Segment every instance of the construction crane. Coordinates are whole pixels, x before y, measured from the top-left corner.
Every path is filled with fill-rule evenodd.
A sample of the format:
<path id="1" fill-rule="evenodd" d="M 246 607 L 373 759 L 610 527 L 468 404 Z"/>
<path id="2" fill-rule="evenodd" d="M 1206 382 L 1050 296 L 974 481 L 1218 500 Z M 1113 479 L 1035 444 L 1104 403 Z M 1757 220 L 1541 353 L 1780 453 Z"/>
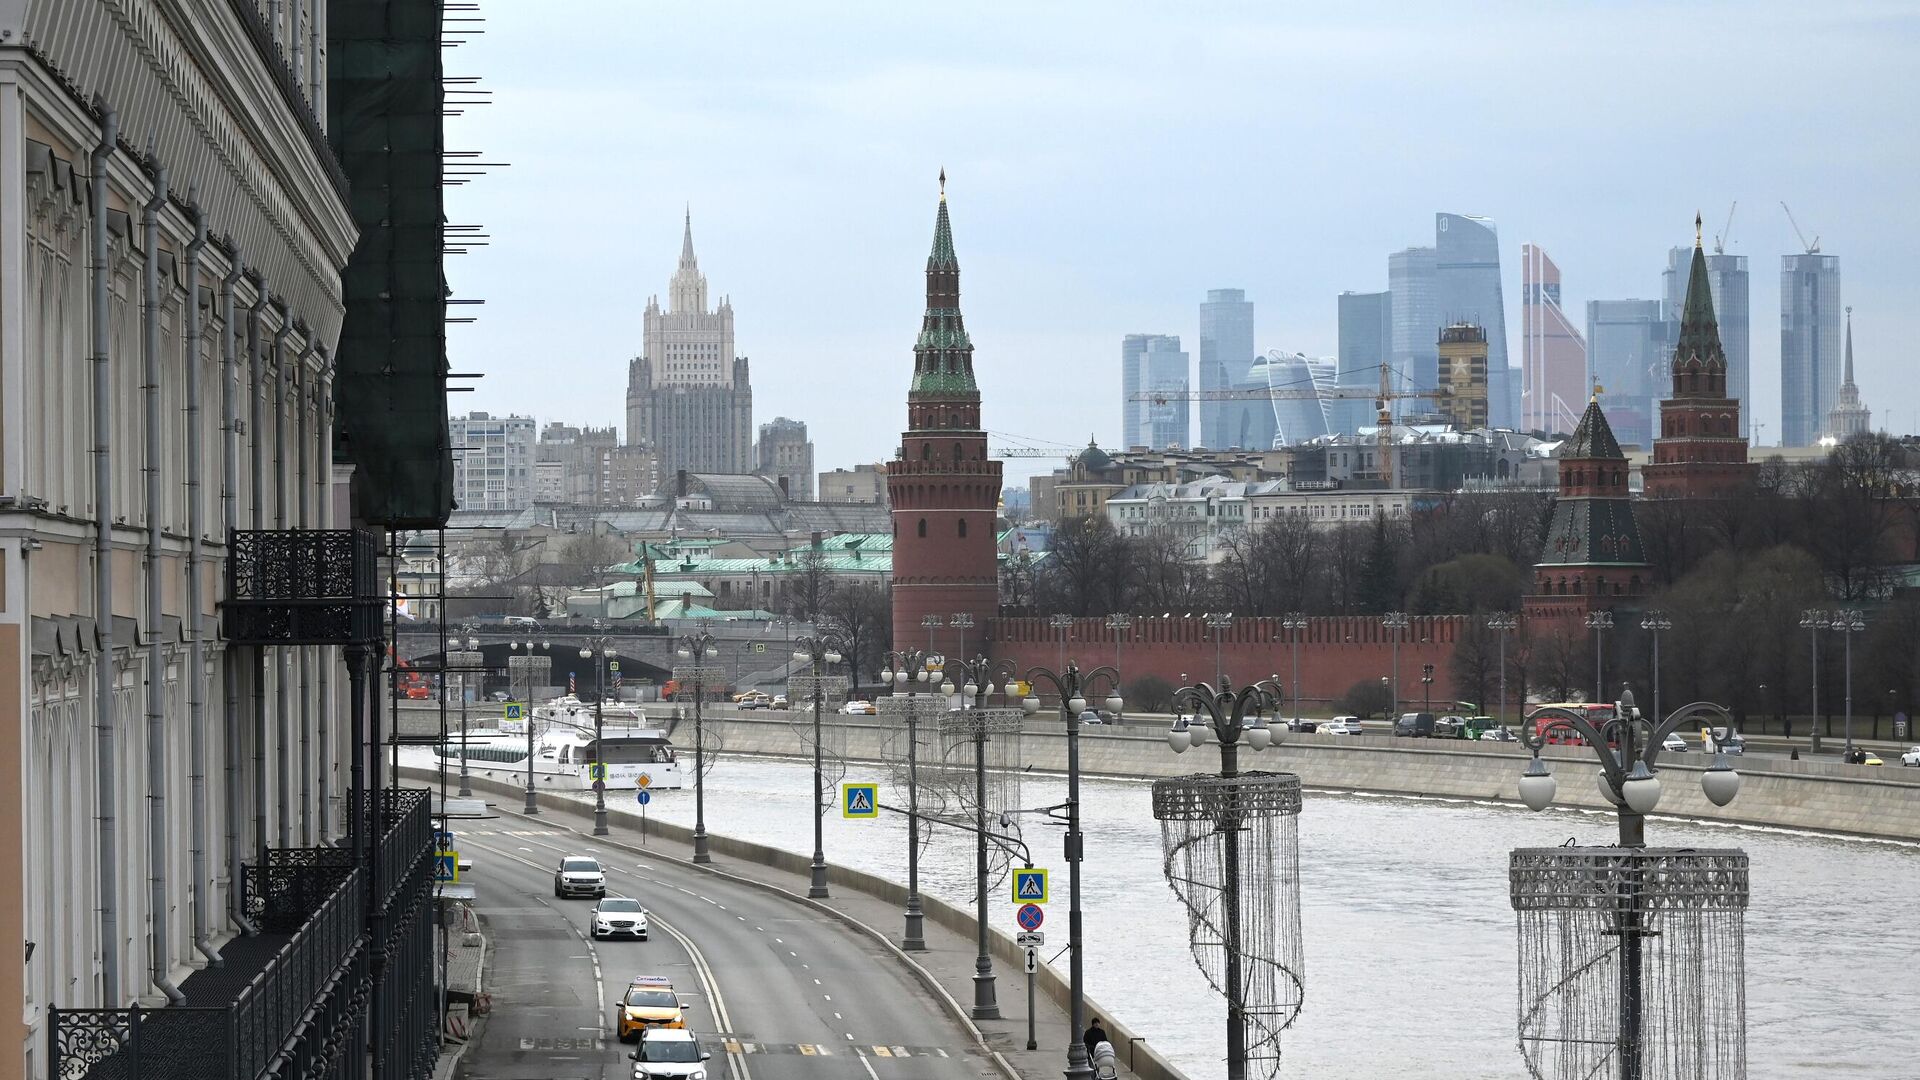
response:
<path id="1" fill-rule="evenodd" d="M 1725 254 L 1725 242 L 1730 233 L 1731 224 L 1738 204 L 1736 199 L 1730 208 L 1728 218 L 1722 231 L 1716 234 L 1714 248 L 1714 254 L 1719 255 Z"/>
<path id="2" fill-rule="evenodd" d="M 996 447 L 989 450 L 989 456 L 996 459 L 1017 458 L 1072 458 L 1086 448 L 1045 448 L 1023 447 Z"/>
<path id="3" fill-rule="evenodd" d="M 1377 388 L 1338 386 L 1329 387 L 1213 389 L 1177 391 L 1157 390 L 1135 393 L 1131 399 L 1161 405 L 1174 401 L 1212 401 L 1257 399 L 1274 400 L 1373 399 L 1377 413 L 1376 456 L 1380 477 L 1389 489 L 1395 487 L 1395 458 L 1392 445 L 1392 403 L 1399 400 L 1450 397 L 1452 392 L 1447 389 L 1394 390 L 1392 383 L 1393 368 L 1383 361 L 1379 366 L 1379 384 Z"/>
<path id="4" fill-rule="evenodd" d="M 1820 253 L 1820 238 L 1817 234 L 1810 243 L 1805 235 L 1798 225 L 1786 203 L 1782 200 L 1780 204 L 1803 247 L 1806 254 L 1812 255 Z"/>

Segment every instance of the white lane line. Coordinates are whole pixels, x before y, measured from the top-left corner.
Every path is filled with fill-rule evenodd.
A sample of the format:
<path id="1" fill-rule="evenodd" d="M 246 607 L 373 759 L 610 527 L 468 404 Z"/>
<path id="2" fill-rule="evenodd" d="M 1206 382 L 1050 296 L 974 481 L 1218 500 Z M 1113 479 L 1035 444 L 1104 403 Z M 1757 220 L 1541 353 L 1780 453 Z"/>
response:
<path id="1" fill-rule="evenodd" d="M 841 1013 L 835 1011 L 834 1015 L 836 1019 L 844 1019 Z"/>
<path id="2" fill-rule="evenodd" d="M 822 985 L 821 980 L 816 978 L 812 981 L 817 985 Z"/>
<path id="3" fill-rule="evenodd" d="M 765 927 L 756 926 L 755 929 L 759 932 L 765 932 Z"/>
<path id="4" fill-rule="evenodd" d="M 823 995 L 824 999 L 831 1002 L 832 999 L 831 995 Z"/>
<path id="5" fill-rule="evenodd" d="M 872 1080 L 879 1080 L 877 1074 L 867 1058 L 865 1053 L 856 1047 L 855 1051 L 856 1055 L 864 1069 Z"/>

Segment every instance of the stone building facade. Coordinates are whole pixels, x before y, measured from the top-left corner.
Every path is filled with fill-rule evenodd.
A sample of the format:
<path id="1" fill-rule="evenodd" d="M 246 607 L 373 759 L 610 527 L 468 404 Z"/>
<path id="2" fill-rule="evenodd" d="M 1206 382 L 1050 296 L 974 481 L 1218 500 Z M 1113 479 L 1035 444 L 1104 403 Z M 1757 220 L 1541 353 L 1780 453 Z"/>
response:
<path id="1" fill-rule="evenodd" d="M 630 361 L 626 408 L 627 445 L 650 448 L 657 458 L 661 476 L 670 476 L 679 470 L 720 473 L 745 473 L 754 470 L 752 404 L 748 359 L 735 354 L 734 314 L 728 297 L 709 310 L 707 282 L 694 256 L 689 215 L 685 228 L 679 264 L 669 284 L 668 304 L 664 309 L 656 296 L 649 299 L 643 318 L 643 354 Z"/>
<path id="2" fill-rule="evenodd" d="M 1741 402 L 1728 396 L 1728 360 L 1718 332 L 1704 251 L 1697 237 L 1678 338 L 1670 363 L 1671 396 L 1660 403 L 1659 435 L 1653 440 L 1651 461 L 1642 469 L 1644 492 L 1648 498 L 1705 498 L 1725 495 L 1739 489 L 1751 474 L 1746 437 L 1742 433 Z"/>

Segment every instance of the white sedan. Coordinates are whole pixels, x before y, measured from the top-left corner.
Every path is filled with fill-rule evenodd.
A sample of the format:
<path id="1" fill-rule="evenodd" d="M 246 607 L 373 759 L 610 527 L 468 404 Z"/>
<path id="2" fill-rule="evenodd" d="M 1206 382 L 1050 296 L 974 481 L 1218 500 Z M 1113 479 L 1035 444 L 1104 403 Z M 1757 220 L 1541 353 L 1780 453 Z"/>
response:
<path id="1" fill-rule="evenodd" d="M 1668 733 L 1663 743 L 1663 750 L 1668 752 L 1681 753 L 1687 752 L 1689 748 L 1684 738 L 1678 732 Z"/>
<path id="2" fill-rule="evenodd" d="M 842 714 L 851 715 L 874 715 L 877 710 L 873 703 L 861 700 L 850 700 L 840 710 Z"/>
<path id="3" fill-rule="evenodd" d="M 1920 746 L 1914 746 L 1904 751 L 1901 757 L 1901 762 L 1903 766 L 1914 767 L 1920 767 Z"/>

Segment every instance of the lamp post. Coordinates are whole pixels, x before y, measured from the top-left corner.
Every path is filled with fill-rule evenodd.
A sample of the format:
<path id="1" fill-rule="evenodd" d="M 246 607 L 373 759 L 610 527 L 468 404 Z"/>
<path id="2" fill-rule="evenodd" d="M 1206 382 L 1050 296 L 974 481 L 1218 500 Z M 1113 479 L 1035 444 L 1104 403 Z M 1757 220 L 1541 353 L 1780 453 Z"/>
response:
<path id="1" fill-rule="evenodd" d="M 1700 1030 L 1698 1023 L 1648 1022 L 1647 1010 L 1677 1009 L 1692 1017 L 1702 1004 L 1669 1002 L 1670 988 L 1657 982 L 1654 1001 L 1645 998 L 1643 941 L 1662 934 L 1681 940 L 1695 940 L 1685 918 L 1709 919 L 1744 908 L 1746 900 L 1746 855 L 1737 851 L 1646 849 L 1645 818 L 1658 804 L 1662 789 L 1655 764 L 1666 737 L 1690 720 L 1710 729 L 1715 719 L 1731 729 L 1732 718 L 1723 707 L 1706 702 L 1688 704 L 1664 719 L 1641 717 L 1630 689 L 1624 687 L 1611 718 L 1594 722 L 1577 710 L 1542 709 L 1540 730 L 1521 733 L 1533 756 L 1519 782 L 1519 798 L 1536 812 L 1551 804 L 1557 784 L 1539 754 L 1555 730 L 1573 733 L 1593 751 L 1599 763 L 1601 791 L 1617 811 L 1618 847 L 1583 850 L 1576 847 L 1516 850 L 1513 854 L 1514 906 L 1525 913 L 1569 910 L 1567 896 L 1612 898 L 1599 909 L 1579 900 L 1581 919 L 1600 909 L 1610 925 L 1602 932 L 1614 940 L 1617 995 L 1611 1044 L 1595 1040 L 1591 1028 L 1582 1029 L 1590 1046 L 1574 1050 L 1598 1064 L 1589 1071 L 1580 1060 L 1577 1075 L 1594 1076 L 1603 1068 L 1623 1080 L 1640 1080 L 1645 1074 L 1649 1037 L 1715 1046 L 1713 1033 Z M 1726 806 L 1737 795 L 1741 779 L 1718 750 L 1701 779 L 1703 794 L 1716 806 Z M 1541 1001 L 1529 1002 L 1524 984 L 1521 1003 L 1523 1049 L 1528 1045 L 1530 1018 L 1546 1014 Z M 1715 986 L 1711 981 L 1683 982 L 1676 974 L 1664 979 L 1680 986 Z M 1533 1037 L 1559 1044 L 1550 1053 L 1561 1054 L 1564 1041 L 1549 1032 Z M 1549 971 L 1548 992 L 1560 992 L 1573 978 L 1557 983 Z M 1695 1062 L 1688 1075 L 1721 1075 Z M 1523 940 L 1522 975 L 1530 969 L 1525 950 L 1535 943 Z M 1697 953 L 1693 961 L 1705 964 L 1712 958 Z M 1660 926 L 1650 925 L 1655 911 L 1660 912 Z"/>
<path id="2" fill-rule="evenodd" d="M 970 661 L 957 661 L 957 665 L 966 682 L 959 688 L 965 706 L 973 712 L 965 731 L 974 743 L 977 937 L 972 1014 L 973 1019 L 999 1019 L 996 985 L 990 950 L 989 923 L 989 877 L 986 766 L 986 743 L 994 734 L 986 708 L 987 698 L 994 693 L 1009 694 L 1016 672 L 1010 661 L 990 661 L 986 656 L 979 656 Z"/>
<path id="3" fill-rule="evenodd" d="M 1393 647 L 1391 695 L 1392 701 L 1389 711 L 1389 720 L 1399 710 L 1401 697 L 1399 691 L 1399 672 L 1398 657 L 1400 645 L 1410 624 L 1408 616 L 1404 611 L 1392 611 L 1382 617 L 1382 626 L 1395 633 Z"/>
<path id="4" fill-rule="evenodd" d="M 704 822 L 704 741 L 703 710 L 704 689 L 710 670 L 706 663 L 706 656 L 717 651 L 717 641 L 704 627 L 700 630 L 677 639 L 676 653 L 679 657 L 691 661 L 691 673 L 694 684 L 696 822 L 693 837 L 693 862 L 697 864 L 711 863 L 707 832 Z"/>
<path id="5" fill-rule="evenodd" d="M 1423 664 L 1421 679 L 1423 686 L 1424 698 L 1423 711 L 1431 713 L 1431 689 L 1434 679 L 1435 666 L 1429 663 Z"/>
<path id="6" fill-rule="evenodd" d="M 937 630 L 945 626 L 945 620 L 943 616 L 936 614 L 923 615 L 922 625 L 928 632 L 928 646 L 926 652 L 927 656 L 937 655 L 938 652 L 935 641 Z"/>
<path id="7" fill-rule="evenodd" d="M 956 650 L 954 655 L 958 657 L 965 657 L 967 645 L 966 638 L 966 632 L 974 627 L 975 623 L 971 613 L 956 613 L 949 617 L 948 626 L 958 631 L 956 638 Z"/>
<path id="8" fill-rule="evenodd" d="M 591 624 L 596 634 L 588 637 L 588 644 L 579 649 L 579 658 L 595 660 L 596 684 L 596 699 L 594 711 L 594 751 L 588 767 L 596 797 L 593 828 L 593 836 L 604 836 L 609 834 L 607 809 L 605 795 L 608 772 L 604 750 L 603 713 L 606 662 L 612 654 L 603 621 L 596 617 Z"/>
<path id="9" fill-rule="evenodd" d="M 470 621 L 461 626 L 460 631 L 465 637 L 463 651 L 457 652 L 450 658 L 460 674 L 461 713 L 460 717 L 461 733 L 459 787 L 459 797 L 466 798 L 472 796 L 468 760 L 469 743 L 468 732 L 468 694 L 470 672 L 483 666 L 485 662 L 484 654 L 480 650 L 481 644 L 476 635 L 477 624 Z"/>
<path id="10" fill-rule="evenodd" d="M 1819 704 L 1819 633 L 1831 623 L 1830 613 L 1820 609 L 1807 609 L 1803 613 L 1799 626 L 1810 631 L 1811 658 L 1810 663 L 1810 752 L 1817 755 L 1820 751 L 1820 736 L 1821 730 Z"/>
<path id="11" fill-rule="evenodd" d="M 1221 657 L 1222 635 L 1224 630 L 1232 626 L 1234 617 L 1230 611 L 1223 613 L 1207 613 L 1203 615 L 1204 623 L 1212 633 L 1215 649 L 1216 682 L 1224 680 L 1224 675 Z"/>
<path id="12" fill-rule="evenodd" d="M 794 640 L 793 658 L 811 662 L 812 681 L 814 821 L 814 849 L 810 869 L 809 898 L 827 898 L 829 894 L 823 840 L 823 821 L 826 799 L 823 775 L 822 710 L 825 678 L 824 665 L 841 663 L 842 645 L 838 637 L 830 633 L 817 633 Z"/>
<path id="13" fill-rule="evenodd" d="M 1662 610 L 1651 609 L 1644 612 L 1640 619 L 1640 627 L 1652 635 L 1652 675 L 1654 716 L 1661 716 L 1661 691 L 1660 634 L 1673 628 L 1671 620 Z"/>
<path id="14" fill-rule="evenodd" d="M 1058 664 L 1060 668 L 1065 668 L 1065 647 L 1069 631 L 1074 621 L 1074 617 L 1064 614 L 1056 614 L 1049 617 L 1049 624 L 1051 628 L 1058 632 Z"/>
<path id="15" fill-rule="evenodd" d="M 525 656 L 509 656 L 509 697 L 514 697 L 513 669 L 517 668 L 523 672 L 527 683 L 527 700 L 523 710 L 523 722 L 526 728 L 527 758 L 524 813 L 534 815 L 539 813 L 536 797 L 535 772 L 536 751 L 534 714 L 531 702 L 534 674 L 542 660 L 550 671 L 551 657 L 535 657 L 536 642 L 529 640 L 524 643 Z M 522 647 L 520 642 L 509 642 L 510 650 L 517 651 Z M 550 642 L 539 642 L 538 649 L 550 651 Z"/>
<path id="16" fill-rule="evenodd" d="M 1219 896 L 1222 925 L 1205 927 L 1219 936 L 1223 973 L 1216 987 L 1227 998 L 1226 1064 L 1228 1080 L 1245 1080 L 1250 1055 L 1249 1027 L 1260 1025 L 1256 1047 L 1274 1042 L 1285 1023 L 1270 1021 L 1276 1007 L 1298 1008 L 1298 993 L 1290 993 L 1288 1002 L 1261 1000 L 1275 981 L 1266 977 L 1248 978 L 1248 965 L 1271 964 L 1288 976 L 1291 991 L 1300 989 L 1301 965 L 1298 957 L 1265 954 L 1298 937 L 1298 933 L 1274 933 L 1270 909 L 1257 908 L 1249 926 L 1247 904 L 1272 903 L 1272 888 L 1246 889 L 1249 879 L 1259 881 L 1271 868 L 1243 866 L 1243 836 L 1277 818 L 1297 816 L 1301 805 L 1299 777 L 1290 774 L 1240 771 L 1240 745 L 1258 753 L 1284 736 L 1285 724 L 1269 725 L 1264 712 L 1281 706 L 1285 689 L 1272 679 L 1237 688 L 1223 680 L 1217 688 L 1204 682 L 1180 688 L 1175 697 L 1193 706 L 1194 721 L 1176 720 L 1166 739 L 1175 754 L 1213 739 L 1219 745 L 1220 773 L 1155 781 L 1154 813 L 1161 821 L 1194 821 L 1208 844 L 1218 841 L 1221 856 Z M 1175 849 L 1169 841 L 1168 874 L 1175 875 L 1173 856 L 1200 846 L 1190 834 Z M 1263 837 L 1253 841 L 1253 851 L 1271 852 Z M 1193 888 L 1200 873 L 1178 874 Z M 1298 918 L 1297 894 L 1289 905 L 1289 918 Z"/>
<path id="17" fill-rule="evenodd" d="M 1121 647 L 1127 632 L 1133 625 L 1135 620 L 1132 615 L 1121 613 L 1107 615 L 1105 623 L 1106 627 L 1114 632 L 1115 662 L 1113 666 L 1116 671 L 1121 670 Z"/>
<path id="18" fill-rule="evenodd" d="M 1124 705 L 1119 696 L 1118 672 L 1105 666 L 1084 673 L 1070 661 L 1058 672 L 1035 666 L 1025 675 L 1028 684 L 1049 683 L 1059 696 L 1061 716 L 1066 727 L 1068 780 L 1067 819 L 1064 853 L 1069 872 L 1070 1025 L 1065 1076 L 1070 1080 L 1090 1080 L 1092 1073 L 1088 1050 L 1080 1036 L 1086 1029 L 1084 990 L 1084 946 L 1080 870 L 1084 847 L 1079 790 L 1079 715 L 1087 708 L 1086 692 L 1104 678 L 1110 691 L 1106 704 L 1115 713 Z M 1041 703 L 1036 693 L 1031 692 L 1021 706 L 1030 715 L 1038 712 Z"/>
<path id="19" fill-rule="evenodd" d="M 925 951 L 924 918 L 918 884 L 919 871 L 918 758 L 918 720 L 916 690 L 930 681 L 926 654 L 916 650 L 898 650 L 885 653 L 888 667 L 880 673 L 881 682 L 888 684 L 906 692 L 905 707 L 908 743 L 907 754 L 909 803 L 908 812 L 908 884 L 901 947 L 903 951 Z"/>
<path id="20" fill-rule="evenodd" d="M 1503 612 L 1490 615 L 1486 620 L 1486 626 L 1499 634 L 1499 689 L 1500 701 L 1497 711 L 1501 726 L 1505 727 L 1504 709 L 1506 702 L 1506 651 L 1507 635 L 1518 627 L 1518 619 L 1512 612 Z"/>
<path id="21" fill-rule="evenodd" d="M 1851 723 L 1852 717 L 1851 662 L 1851 636 L 1865 630 L 1866 624 L 1861 611 L 1853 609 L 1843 609 L 1834 612 L 1831 628 L 1836 631 L 1842 633 L 1845 653 L 1844 667 L 1845 707 L 1843 732 L 1845 743 L 1845 752 L 1850 755 L 1853 749 Z"/>
<path id="22" fill-rule="evenodd" d="M 1292 691 L 1292 719 L 1297 723 L 1300 718 L 1300 683 L 1299 650 L 1301 634 L 1309 625 L 1309 620 L 1304 612 L 1295 611 L 1287 614 L 1281 620 L 1281 626 L 1290 631 L 1291 669 L 1290 687 Z"/>
<path id="23" fill-rule="evenodd" d="M 1592 702 L 1601 703 L 1604 691 L 1603 670 L 1603 649 L 1602 645 L 1604 634 L 1615 627 L 1612 611 L 1594 611 L 1587 614 L 1584 624 L 1592 633 L 1594 644 L 1595 668 L 1595 689 Z"/>

